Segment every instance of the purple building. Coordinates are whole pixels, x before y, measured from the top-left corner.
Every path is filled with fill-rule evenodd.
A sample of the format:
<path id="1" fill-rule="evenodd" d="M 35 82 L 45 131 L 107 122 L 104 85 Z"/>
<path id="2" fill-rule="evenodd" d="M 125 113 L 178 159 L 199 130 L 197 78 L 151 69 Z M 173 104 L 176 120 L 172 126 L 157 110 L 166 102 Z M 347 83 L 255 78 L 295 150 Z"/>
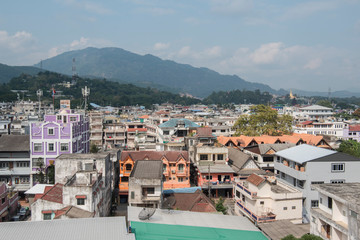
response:
<path id="1" fill-rule="evenodd" d="M 354 140 L 358 142 L 360 142 L 360 125 L 348 125 L 348 127 L 345 127 L 343 131 L 343 139 L 346 140 Z"/>
<path id="2" fill-rule="evenodd" d="M 89 153 L 89 122 L 88 117 L 83 114 L 73 113 L 72 110 L 64 110 L 54 115 L 45 115 L 43 122 L 32 123 L 30 126 L 30 138 L 31 176 L 31 184 L 37 181 L 34 178 L 41 163 L 46 167 L 54 163 L 56 157 L 62 154 L 77 153 Z"/>

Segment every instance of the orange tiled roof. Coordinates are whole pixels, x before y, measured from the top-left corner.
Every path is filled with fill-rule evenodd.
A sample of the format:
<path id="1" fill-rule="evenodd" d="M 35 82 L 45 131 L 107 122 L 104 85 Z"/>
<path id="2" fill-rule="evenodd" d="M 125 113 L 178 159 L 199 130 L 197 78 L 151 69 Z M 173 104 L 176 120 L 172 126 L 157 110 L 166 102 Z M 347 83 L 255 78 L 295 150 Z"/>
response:
<path id="1" fill-rule="evenodd" d="M 253 174 L 249 176 L 246 181 L 247 181 L 255 185 L 256 186 L 258 186 L 266 180 L 258 175 L 254 174 Z"/>
<path id="2" fill-rule="evenodd" d="M 187 162 L 189 161 L 188 152 L 189 151 L 123 151 L 121 154 L 121 161 L 123 162 L 128 157 L 135 161 L 138 160 L 145 160 L 143 159 L 147 158 L 150 160 L 161 160 L 163 156 L 164 157 L 170 162 L 175 162 L 181 157 Z"/>
<path id="3" fill-rule="evenodd" d="M 349 131 L 354 131 L 359 132 L 360 130 L 360 125 L 350 125 L 349 127 Z"/>
<path id="4" fill-rule="evenodd" d="M 53 186 L 46 192 L 41 196 L 41 199 L 53 202 L 62 203 L 63 203 L 63 184 L 58 183 Z"/>
<path id="5" fill-rule="evenodd" d="M 148 119 L 149 117 L 149 115 L 142 115 L 144 116 L 140 116 L 139 118 L 144 119 Z"/>

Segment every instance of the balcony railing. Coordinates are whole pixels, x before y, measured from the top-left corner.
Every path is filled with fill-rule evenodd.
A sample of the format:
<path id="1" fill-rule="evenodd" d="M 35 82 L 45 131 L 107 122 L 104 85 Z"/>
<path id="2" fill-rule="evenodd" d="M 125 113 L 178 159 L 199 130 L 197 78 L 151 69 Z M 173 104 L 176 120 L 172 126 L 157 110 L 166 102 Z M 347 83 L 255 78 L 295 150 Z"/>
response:
<path id="1" fill-rule="evenodd" d="M 253 198 L 257 197 L 257 192 L 253 192 L 248 189 L 244 186 L 239 183 L 236 185 L 245 192 L 251 197 Z"/>
<path id="2" fill-rule="evenodd" d="M 177 170 L 176 173 L 176 175 L 181 177 L 182 176 L 187 176 L 187 174 L 185 170 L 179 171 L 181 170 Z"/>
<path id="3" fill-rule="evenodd" d="M 237 200 L 237 205 L 247 213 L 254 221 L 258 223 L 265 222 L 275 221 L 276 219 L 276 215 L 272 213 L 271 212 L 266 215 L 263 215 L 259 216 L 254 213 L 244 206 L 244 204 L 239 200 L 238 202 Z"/>

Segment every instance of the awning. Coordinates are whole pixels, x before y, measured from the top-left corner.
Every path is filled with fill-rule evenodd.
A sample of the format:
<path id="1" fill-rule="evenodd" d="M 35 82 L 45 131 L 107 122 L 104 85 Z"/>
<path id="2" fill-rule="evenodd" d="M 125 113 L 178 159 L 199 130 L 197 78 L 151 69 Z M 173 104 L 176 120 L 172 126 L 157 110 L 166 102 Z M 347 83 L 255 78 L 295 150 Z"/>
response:
<path id="1" fill-rule="evenodd" d="M 75 195 L 76 199 L 85 199 L 88 197 L 85 195 L 76 195 L 76 197 Z"/>

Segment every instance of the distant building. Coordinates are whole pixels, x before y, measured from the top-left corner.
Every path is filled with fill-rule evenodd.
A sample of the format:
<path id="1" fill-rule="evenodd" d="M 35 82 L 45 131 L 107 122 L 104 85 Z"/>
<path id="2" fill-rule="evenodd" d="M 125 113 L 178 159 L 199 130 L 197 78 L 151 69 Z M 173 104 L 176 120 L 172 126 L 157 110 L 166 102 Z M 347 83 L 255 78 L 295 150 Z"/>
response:
<path id="1" fill-rule="evenodd" d="M 161 160 L 139 160 L 135 162 L 133 171 L 131 173 L 129 181 L 129 206 L 142 207 L 160 208 L 162 201 L 163 178 L 162 169 L 163 164 Z"/>
<path id="2" fill-rule="evenodd" d="M 77 153 L 88 153 L 90 148 L 89 143 L 89 120 L 85 115 L 81 114 L 73 113 L 69 110 L 62 110 L 61 112 L 55 115 L 45 115 L 44 122 L 32 123 L 30 127 L 31 131 L 30 137 L 31 165 L 31 175 L 34 176 L 30 179 L 32 184 L 36 183 L 35 175 L 38 169 L 41 164 L 46 167 L 55 163 L 56 157 L 62 154 Z"/>
<path id="3" fill-rule="evenodd" d="M 351 240 L 360 239 L 360 206 L 359 201 L 360 183 L 346 183 L 342 184 L 327 184 L 313 185 L 314 190 L 319 191 L 319 207 L 311 209 L 311 213 L 310 232 L 325 239 L 338 239 Z"/>
<path id="4" fill-rule="evenodd" d="M 344 128 L 343 133 L 343 139 L 346 140 L 354 140 L 358 142 L 360 142 L 360 125 L 348 125 Z"/>
<path id="5" fill-rule="evenodd" d="M 0 207 L 0 222 L 10 221 L 11 217 L 17 214 L 18 202 L 18 194 L 15 190 L 14 192 L 13 189 L 10 185 L 9 189 L 6 184 L 4 182 L 0 182 L 0 200 L 1 198 Z"/>
<path id="6" fill-rule="evenodd" d="M 332 108 L 330 108 L 318 105 L 313 105 L 305 107 L 299 109 L 301 114 L 308 120 L 325 120 L 332 117 L 333 116 L 333 112 Z"/>
<path id="7" fill-rule="evenodd" d="M 97 146 L 98 147 L 102 147 L 103 145 L 103 121 L 104 117 L 102 112 L 95 111 L 91 111 L 89 112 L 90 130 L 90 142 L 91 146 L 93 144 Z"/>

